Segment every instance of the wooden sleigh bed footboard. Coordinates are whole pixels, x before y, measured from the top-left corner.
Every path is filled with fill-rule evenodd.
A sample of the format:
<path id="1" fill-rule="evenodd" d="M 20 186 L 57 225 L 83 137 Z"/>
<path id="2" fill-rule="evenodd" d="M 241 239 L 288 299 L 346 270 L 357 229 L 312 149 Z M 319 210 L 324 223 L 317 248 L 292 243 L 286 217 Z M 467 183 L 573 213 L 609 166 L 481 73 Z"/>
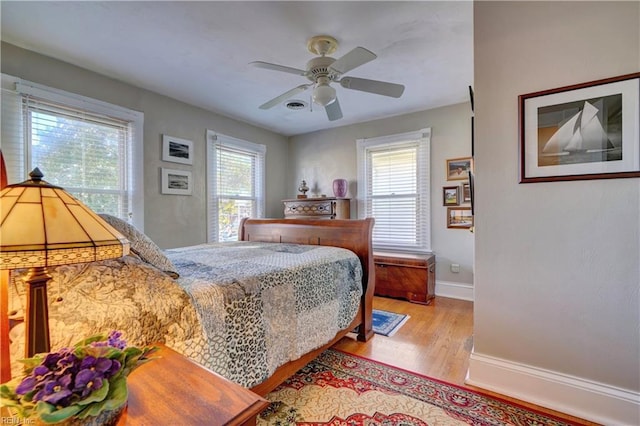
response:
<path id="1" fill-rule="evenodd" d="M 344 336 L 357 328 L 357 340 L 365 342 L 373 336 L 372 321 L 372 308 L 375 283 L 372 244 L 372 232 L 374 224 L 374 218 L 358 220 L 279 219 L 250 219 L 244 218 L 240 225 L 239 240 L 246 241 L 272 242 L 331 246 L 349 249 L 357 255 L 361 261 L 363 272 L 362 282 L 363 292 L 358 313 L 349 327 L 337 333 L 335 337 L 325 345 L 279 367 L 269 379 L 251 389 L 259 395 L 265 395 L 325 350 L 332 346 Z"/>

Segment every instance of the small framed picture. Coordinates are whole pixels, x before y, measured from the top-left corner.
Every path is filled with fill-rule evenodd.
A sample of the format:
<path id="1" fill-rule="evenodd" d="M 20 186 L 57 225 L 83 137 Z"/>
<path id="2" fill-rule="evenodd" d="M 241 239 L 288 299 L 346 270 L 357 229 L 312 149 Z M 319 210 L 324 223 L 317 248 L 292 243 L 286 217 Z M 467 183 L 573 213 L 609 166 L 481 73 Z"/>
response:
<path id="1" fill-rule="evenodd" d="M 455 206 L 459 205 L 459 186 L 448 186 L 443 188 L 443 206 Z"/>
<path id="2" fill-rule="evenodd" d="M 192 175 L 190 171 L 178 170 L 162 168 L 161 189 L 161 194 L 182 195 L 192 195 Z"/>
<path id="3" fill-rule="evenodd" d="M 472 201 L 471 192 L 471 186 L 470 182 L 466 183 L 462 183 L 462 202 L 465 203 L 469 203 Z"/>
<path id="4" fill-rule="evenodd" d="M 162 160 L 165 161 L 191 165 L 193 162 L 193 142 L 189 140 L 174 137 L 167 135 L 163 135 L 163 141 Z"/>
<path id="5" fill-rule="evenodd" d="M 463 157 L 461 158 L 447 159 L 446 164 L 447 180 L 466 180 L 468 176 L 468 172 L 472 170 L 473 166 L 473 162 L 472 157 Z"/>
<path id="6" fill-rule="evenodd" d="M 520 183 L 527 183 L 594 179 L 640 177 L 640 72 L 616 77 L 531 93 L 519 96 L 520 168 Z"/>
<path id="7" fill-rule="evenodd" d="M 447 210 L 447 228 L 455 228 L 468 229 L 473 226 L 473 217 L 470 207 L 449 207 Z"/>

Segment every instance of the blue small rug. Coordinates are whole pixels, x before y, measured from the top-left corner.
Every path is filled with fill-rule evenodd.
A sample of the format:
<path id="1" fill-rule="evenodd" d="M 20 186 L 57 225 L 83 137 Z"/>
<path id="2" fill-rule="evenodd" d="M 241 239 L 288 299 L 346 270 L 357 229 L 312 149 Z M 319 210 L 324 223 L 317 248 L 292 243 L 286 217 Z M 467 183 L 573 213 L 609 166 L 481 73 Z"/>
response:
<path id="1" fill-rule="evenodd" d="M 405 322 L 409 319 L 408 315 L 373 309 L 373 331 L 377 334 L 387 336 L 391 336 L 396 333 Z"/>

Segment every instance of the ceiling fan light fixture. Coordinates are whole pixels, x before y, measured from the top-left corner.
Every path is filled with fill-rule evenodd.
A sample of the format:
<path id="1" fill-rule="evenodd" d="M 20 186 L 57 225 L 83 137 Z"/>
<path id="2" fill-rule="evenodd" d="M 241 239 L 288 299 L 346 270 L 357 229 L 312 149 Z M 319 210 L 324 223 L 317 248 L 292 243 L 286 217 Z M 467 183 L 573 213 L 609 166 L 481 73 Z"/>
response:
<path id="1" fill-rule="evenodd" d="M 312 98 L 314 102 L 322 106 L 326 106 L 332 103 L 336 100 L 336 90 L 327 83 L 319 83 L 313 90 Z"/>

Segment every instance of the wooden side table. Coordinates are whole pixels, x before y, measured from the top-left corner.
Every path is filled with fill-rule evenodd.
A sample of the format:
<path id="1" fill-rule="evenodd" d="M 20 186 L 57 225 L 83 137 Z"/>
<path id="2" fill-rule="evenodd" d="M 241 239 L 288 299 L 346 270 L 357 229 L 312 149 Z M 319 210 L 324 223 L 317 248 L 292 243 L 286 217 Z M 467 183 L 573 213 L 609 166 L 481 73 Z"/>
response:
<path id="1" fill-rule="evenodd" d="M 163 345 L 157 345 L 161 349 L 153 355 L 157 358 L 137 368 L 127 379 L 129 393 L 127 409 L 116 425 L 158 425 L 162 424 L 185 425 L 255 425 L 257 415 L 268 406 L 268 401 L 247 389 L 230 381 L 215 373 L 199 365 L 173 350 Z"/>

